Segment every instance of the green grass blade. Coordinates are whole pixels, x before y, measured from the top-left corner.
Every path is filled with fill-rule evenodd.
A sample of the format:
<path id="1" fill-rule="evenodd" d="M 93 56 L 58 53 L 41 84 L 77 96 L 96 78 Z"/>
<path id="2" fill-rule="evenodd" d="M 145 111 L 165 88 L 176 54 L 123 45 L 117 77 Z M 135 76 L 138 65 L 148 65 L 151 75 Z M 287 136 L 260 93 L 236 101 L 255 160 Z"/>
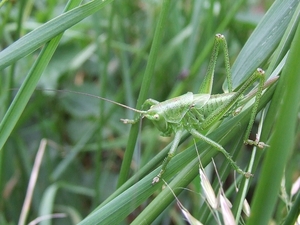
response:
<path id="1" fill-rule="evenodd" d="M 258 224 L 267 224 L 270 220 L 275 207 L 280 187 L 280 184 L 284 171 L 286 165 L 293 149 L 296 123 L 299 108 L 300 98 L 300 91 L 299 87 L 300 83 L 300 65 L 298 59 L 300 48 L 300 24 L 298 28 L 291 46 L 291 49 L 284 69 L 280 78 L 276 92 L 280 91 L 281 103 L 278 107 L 278 113 L 276 121 L 274 125 L 274 132 L 270 141 L 270 147 L 267 152 L 263 165 L 261 175 L 258 182 L 258 186 L 256 190 L 251 208 L 251 215 L 247 224 L 251 225 Z"/>
<path id="2" fill-rule="evenodd" d="M 62 36 L 62 34 L 56 37 L 45 46 L 41 52 L 39 57 L 28 74 L 23 84 L 19 90 L 15 98 L 1 122 L 0 127 L 0 133 L 2 134 L 0 138 L 0 149 L 2 149 L 6 141 L 18 120 L 24 109 L 37 84 L 42 73 L 48 64 L 52 56 L 55 51 Z M 76 4 L 78 5 L 81 2 L 76 0 L 77 1 L 70 1 L 66 9 L 67 10 L 72 7 L 74 8 Z M 17 50 L 16 50 L 11 46 L 7 48 L 9 52 L 13 55 L 19 54 Z"/>
<path id="3" fill-rule="evenodd" d="M 233 89 L 237 87 L 251 75 L 255 69 L 261 66 L 269 57 L 274 51 L 282 37 L 285 31 L 287 26 L 291 19 L 296 8 L 299 3 L 299 0 L 289 0 L 285 1 L 277 0 L 271 7 L 266 14 L 262 20 L 258 25 L 244 46 L 235 62 L 232 67 Z M 226 89 L 226 83 L 224 83 L 224 89 Z"/>
<path id="4" fill-rule="evenodd" d="M 293 206 L 292 206 L 290 211 L 283 224 L 284 225 L 296 224 L 296 222 L 300 213 L 300 192 L 298 192 L 298 195 L 297 193 L 294 203 L 293 201 Z"/>
<path id="5" fill-rule="evenodd" d="M 0 162 L 0 180 L 3 177 L 2 172 L 3 155 L 2 151 L 3 147 L 16 124 L 24 109 L 26 105 L 29 100 L 32 93 L 35 88 L 38 81 L 42 73 L 47 65 L 59 42 L 60 38 L 62 34 L 57 37 L 45 46 L 41 53 L 39 58 L 33 66 L 31 71 L 30 71 L 18 93 L 6 113 L 0 125 L 0 134 L 1 132 L 0 141 L 0 152 L 1 150 L 0 157 L 1 157 Z M 80 3 L 80 1 L 70 1 L 67 6 L 66 10 L 70 9 L 74 7 Z"/>
<path id="6" fill-rule="evenodd" d="M 43 216 L 52 214 L 54 206 L 55 201 L 55 197 L 57 194 L 58 189 L 59 191 L 59 185 L 55 184 L 52 184 L 52 185 L 48 187 L 43 196 L 40 207 L 39 216 Z M 52 225 L 51 220 L 45 220 L 39 223 L 42 225 Z"/>
<path id="7" fill-rule="evenodd" d="M 88 16 L 93 14 L 106 5 L 112 2 L 114 0 L 104 0 L 106 1 L 99 0 L 95 0 L 78 7 L 65 13 L 60 16 L 53 19 L 31 32 L 12 44 L 4 50 L 0 52 L 0 70 L 6 67 L 21 58 L 29 54 L 40 47 L 43 44 L 82 20 Z"/>
<path id="8" fill-rule="evenodd" d="M 32 67 L 16 96 L 11 105 L 7 111 L 0 125 L 0 134 L 1 132 L 0 141 L 0 151 L 1 151 L 8 138 L 15 126 L 32 94 L 43 72 L 47 66 L 58 45 L 61 38 L 63 34 L 60 34 L 45 45 L 34 65 Z M 66 10 L 73 8 L 81 2 L 77 0 L 73 0 L 68 3 Z M 16 49 L 14 50 L 15 54 L 18 54 Z M 3 165 L 0 165 L 1 170 Z M 3 162 L 1 158 L 0 162 Z M 2 171 L 0 171 L 0 174 L 2 174 Z M 2 157 L 1 153 L 0 157 Z"/>

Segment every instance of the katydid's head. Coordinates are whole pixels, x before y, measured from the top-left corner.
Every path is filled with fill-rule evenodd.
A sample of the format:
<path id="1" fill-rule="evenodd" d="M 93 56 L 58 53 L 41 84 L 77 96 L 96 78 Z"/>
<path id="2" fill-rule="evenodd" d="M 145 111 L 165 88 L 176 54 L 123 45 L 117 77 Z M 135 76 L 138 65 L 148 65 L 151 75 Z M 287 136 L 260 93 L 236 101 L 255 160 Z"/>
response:
<path id="1" fill-rule="evenodd" d="M 161 117 L 159 113 L 155 110 L 151 110 L 151 108 L 147 111 L 148 112 L 144 114 L 144 118 L 145 117 L 150 120 L 153 121 L 157 121 L 161 120 Z"/>
<path id="2" fill-rule="evenodd" d="M 145 117 L 150 120 L 152 121 L 152 122 L 155 126 L 161 133 L 161 135 L 166 136 L 168 136 L 173 132 L 170 125 L 165 119 L 163 115 L 164 114 L 160 114 L 159 111 L 157 111 L 156 107 L 151 107 L 144 116 Z"/>

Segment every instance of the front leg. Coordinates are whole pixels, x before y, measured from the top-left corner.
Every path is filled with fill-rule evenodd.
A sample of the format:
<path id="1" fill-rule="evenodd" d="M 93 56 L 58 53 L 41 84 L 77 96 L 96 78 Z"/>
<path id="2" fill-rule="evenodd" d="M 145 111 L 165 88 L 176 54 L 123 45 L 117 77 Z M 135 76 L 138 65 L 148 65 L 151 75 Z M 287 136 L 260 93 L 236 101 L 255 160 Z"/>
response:
<path id="1" fill-rule="evenodd" d="M 142 108 L 144 110 L 149 110 L 145 108 L 148 106 L 150 106 L 149 108 L 151 108 L 151 106 L 155 105 L 159 104 L 159 102 L 153 99 L 148 99 L 143 103 Z M 134 119 L 119 119 L 125 124 L 134 124 L 138 122 L 140 120 L 141 116 L 141 115 L 136 118 Z M 143 111 L 146 112 L 148 111 Z"/>
<path id="2" fill-rule="evenodd" d="M 140 121 L 141 115 L 140 115 L 134 119 L 119 119 L 125 124 L 135 124 Z"/>

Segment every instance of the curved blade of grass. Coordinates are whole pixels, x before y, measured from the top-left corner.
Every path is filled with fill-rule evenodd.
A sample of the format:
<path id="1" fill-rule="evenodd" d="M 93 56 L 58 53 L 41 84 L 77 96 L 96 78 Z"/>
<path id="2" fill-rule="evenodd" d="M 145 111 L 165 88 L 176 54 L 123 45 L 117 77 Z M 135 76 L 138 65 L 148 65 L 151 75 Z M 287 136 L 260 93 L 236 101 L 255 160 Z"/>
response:
<path id="1" fill-rule="evenodd" d="M 43 196 L 40 207 L 39 212 L 39 216 L 43 216 L 52 214 L 53 210 L 55 197 L 57 192 L 59 188 L 59 185 L 55 184 L 52 184 L 52 185 L 48 187 Z M 46 220 L 39 223 L 42 225 L 49 225 L 51 224 L 51 220 Z"/>
<path id="2" fill-rule="evenodd" d="M 232 67 L 233 88 L 236 88 L 252 74 L 255 69 L 262 65 L 266 61 L 276 48 L 284 33 L 288 24 L 290 21 L 296 8 L 300 1 L 297 0 L 287 0 L 285 1 L 277 0 L 271 7 L 261 21 L 249 38 Z M 227 90 L 226 81 L 223 86 L 223 90 Z"/>
<path id="3" fill-rule="evenodd" d="M 154 185 L 151 184 L 153 177 L 158 173 L 160 168 L 158 168 L 144 178 L 102 207 L 96 209 L 87 217 L 80 223 L 80 225 L 109 224 L 119 224 L 123 220 L 135 209 L 153 194 L 157 189 L 161 187 L 161 183 Z M 169 179 L 177 173 L 183 169 L 183 167 L 191 162 L 191 158 L 198 157 L 193 147 L 188 149 L 188 150 L 182 153 L 175 156 L 169 164 L 168 169 L 164 175 L 164 179 Z M 156 203 L 156 210 L 147 215 L 146 223 L 149 224 L 155 219 L 155 215 L 160 213 L 165 204 L 169 205 L 169 201 L 173 200 L 174 196 L 170 195 L 171 199 L 165 202 L 163 200 L 160 208 Z M 214 151 L 211 151 L 209 155 L 210 157 L 203 157 L 203 164 L 207 165 Z M 197 175 L 198 167 L 194 166 L 195 170 L 192 174 L 194 178 Z M 205 144 L 201 143 L 200 145 L 203 150 Z M 183 180 L 190 182 L 190 179 Z M 196 159 L 195 163 L 198 163 L 198 159 Z M 156 202 L 160 200 L 157 198 Z M 193 172 L 191 169 L 189 172 Z M 149 210 L 145 211 L 149 213 Z"/>
<path id="4" fill-rule="evenodd" d="M 274 132 L 270 142 L 270 147 L 268 150 L 262 169 L 261 177 L 258 182 L 258 186 L 256 190 L 251 208 L 251 215 L 248 222 L 249 225 L 256 224 L 266 224 L 269 222 L 276 204 L 279 192 L 281 179 L 288 159 L 292 151 L 294 143 L 295 129 L 298 112 L 300 104 L 300 91 L 299 87 L 300 83 L 300 66 L 298 58 L 300 49 L 300 24 L 294 38 L 288 58 L 277 88 L 275 92 L 279 92 L 282 103 L 278 105 L 278 116 L 274 125 Z"/>
<path id="5" fill-rule="evenodd" d="M 18 40 L 2 51 L 0 53 L 0 69 L 2 69 L 16 61 L 21 58 L 29 54 L 40 47 L 43 44 L 82 20 L 87 17 L 91 15 L 97 11 L 114 0 L 94 0 L 96 1 L 91 1 L 81 6 L 79 6 L 53 19 L 29 33 Z"/>
<path id="6" fill-rule="evenodd" d="M 95 195 L 94 191 L 88 188 L 84 187 L 82 187 L 67 183 L 63 182 L 56 182 L 47 187 L 47 188 L 43 193 L 41 201 L 39 207 L 39 217 L 42 218 L 50 215 L 54 215 L 54 211 L 56 211 L 59 213 L 65 212 L 60 207 L 56 205 L 56 200 L 58 197 L 60 191 L 63 191 L 78 195 L 85 195 L 93 197 L 95 197 Z M 40 222 L 39 224 L 45 225 L 49 225 L 53 224 L 53 220 L 49 219 L 45 219 Z M 77 218 L 78 221 L 81 218 Z"/>

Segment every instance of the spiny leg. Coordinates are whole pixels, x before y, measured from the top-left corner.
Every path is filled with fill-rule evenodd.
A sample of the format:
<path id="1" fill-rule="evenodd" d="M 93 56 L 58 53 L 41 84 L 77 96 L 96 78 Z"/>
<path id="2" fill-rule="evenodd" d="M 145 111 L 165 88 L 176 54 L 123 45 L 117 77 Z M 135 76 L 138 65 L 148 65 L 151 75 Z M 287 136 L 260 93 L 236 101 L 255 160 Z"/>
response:
<path id="1" fill-rule="evenodd" d="M 251 115 L 246 132 L 244 138 L 244 142 L 245 144 L 254 145 L 260 148 L 268 147 L 269 146 L 262 142 L 261 143 L 257 137 L 255 140 L 255 141 L 248 139 L 250 135 L 255 119 L 256 115 L 258 110 L 259 102 L 261 98 L 262 93 L 265 81 L 264 71 L 260 69 L 260 70 L 258 69 L 260 79 L 259 83 L 255 97 L 255 102 L 254 102 L 252 110 Z"/>
<path id="2" fill-rule="evenodd" d="M 258 140 L 253 141 L 248 139 L 255 119 L 258 108 L 259 103 L 262 93 L 265 81 L 264 70 L 258 68 L 240 88 L 235 94 L 228 102 L 217 109 L 212 113 L 201 123 L 201 127 L 202 129 L 206 129 L 216 122 L 217 121 L 221 119 L 228 110 L 238 101 L 240 96 L 258 79 L 259 79 L 259 83 L 256 95 L 256 97 L 251 114 L 251 118 L 250 118 L 246 132 L 244 138 L 244 143 L 254 145 L 260 148 L 266 147 L 267 145 L 262 142 Z M 242 106 L 246 103 L 242 101 L 243 102 L 239 102 L 239 105 Z"/>
<path id="3" fill-rule="evenodd" d="M 234 96 L 230 99 L 224 104 L 211 113 L 201 124 L 201 129 L 205 130 L 206 129 L 208 128 L 217 121 L 221 120 L 224 115 L 234 106 L 245 91 L 258 79 L 260 79 L 260 85 L 262 84 L 263 86 L 265 80 L 264 76 L 264 72 L 263 70 L 258 68 L 244 83 L 237 92 L 235 92 Z M 248 133 L 249 132 L 250 133 L 254 119 L 253 120 L 252 122 L 251 119 L 248 127 L 247 132 Z M 254 108 L 256 114 L 256 112 L 258 107 L 258 103 L 259 102 L 256 102 Z M 258 92 L 258 100 L 259 101 L 261 95 L 261 91 L 259 94 Z M 255 114 L 254 116 L 252 115 L 255 119 Z"/>
<path id="4" fill-rule="evenodd" d="M 251 173 L 245 172 L 237 165 L 235 161 L 233 161 L 230 155 L 221 145 L 214 141 L 210 139 L 196 130 L 196 129 L 193 128 L 188 131 L 194 136 L 194 137 L 204 141 L 208 144 L 215 148 L 217 150 L 221 152 L 226 158 L 230 163 L 233 168 L 239 173 L 243 175 L 247 178 L 251 177 L 252 175 Z"/>
<path id="5" fill-rule="evenodd" d="M 207 94 L 211 94 L 212 90 L 213 81 L 214 75 L 214 71 L 217 60 L 220 44 L 222 48 L 224 53 L 224 58 L 225 64 L 228 89 L 229 92 L 232 92 L 232 80 L 230 66 L 228 49 L 226 40 L 223 34 L 216 34 L 215 36 L 215 40 L 211 57 L 208 67 L 207 72 L 201 85 L 199 89 L 199 93 Z"/>
<path id="6" fill-rule="evenodd" d="M 164 160 L 162 164 L 162 167 L 158 175 L 153 178 L 152 184 L 158 183 L 160 179 L 164 173 L 168 164 L 173 157 L 176 151 L 182 136 L 183 130 L 178 130 L 175 134 L 175 136 L 170 149 L 167 156 Z"/>
<path id="7" fill-rule="evenodd" d="M 245 144 L 255 145 L 261 148 L 268 146 L 262 142 L 260 142 L 257 139 L 254 141 L 248 139 L 254 122 L 262 92 L 265 80 L 264 74 L 263 70 L 258 68 L 245 84 L 240 88 L 235 97 L 230 101 L 222 107 L 217 110 L 209 117 L 207 119 L 202 125 L 204 130 L 205 129 L 216 122 L 215 121 L 219 120 L 232 106 L 238 99 L 246 89 L 252 85 L 256 79 L 260 80 L 257 92 L 255 101 L 248 126 L 246 132 L 244 139 Z M 215 67 L 219 51 L 220 44 L 223 49 L 227 80 L 228 90 L 229 93 L 233 91 L 232 84 L 232 79 L 230 66 L 228 49 L 226 40 L 223 34 L 215 34 L 215 40 L 213 49 L 206 75 L 199 89 L 199 93 L 205 93 L 211 94 L 213 82 L 214 72 Z"/>

